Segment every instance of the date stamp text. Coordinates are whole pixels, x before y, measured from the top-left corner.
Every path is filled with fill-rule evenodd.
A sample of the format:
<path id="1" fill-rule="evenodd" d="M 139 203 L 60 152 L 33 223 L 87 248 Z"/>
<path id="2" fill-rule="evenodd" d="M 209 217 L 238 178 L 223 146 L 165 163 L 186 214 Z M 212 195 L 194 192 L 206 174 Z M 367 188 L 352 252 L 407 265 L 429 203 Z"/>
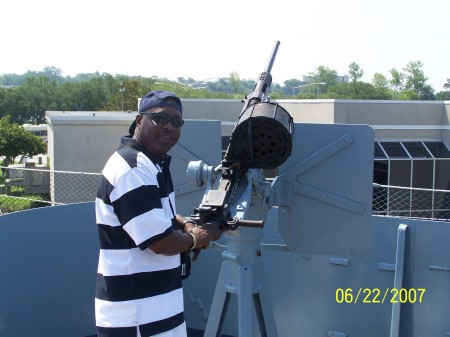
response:
<path id="1" fill-rule="evenodd" d="M 400 288 L 402 289 L 392 288 L 381 289 L 377 288 L 362 288 L 355 288 L 357 289 L 349 288 L 337 288 L 335 294 L 336 303 L 345 303 L 349 304 L 364 303 L 369 303 L 373 304 L 380 303 L 422 303 L 426 289 L 424 288 Z"/>

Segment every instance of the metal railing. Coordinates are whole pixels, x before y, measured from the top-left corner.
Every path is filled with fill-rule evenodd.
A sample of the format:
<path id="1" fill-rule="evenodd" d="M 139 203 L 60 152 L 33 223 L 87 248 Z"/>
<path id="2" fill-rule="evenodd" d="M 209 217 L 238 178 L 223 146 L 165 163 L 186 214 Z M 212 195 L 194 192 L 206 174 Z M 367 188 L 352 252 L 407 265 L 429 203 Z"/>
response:
<path id="1" fill-rule="evenodd" d="M 402 217 L 424 219 L 428 219 L 446 221 L 450 221 L 450 190 L 443 190 L 400 187 L 374 184 L 373 187 L 373 195 L 372 214 L 378 215 Z"/>
<path id="2" fill-rule="evenodd" d="M 95 200 L 96 192 L 101 174 L 97 173 L 88 173 L 61 171 L 51 171 L 47 168 L 43 169 L 19 167 L 1 167 L 0 182 L 0 215 L 32 208 L 91 201 Z M 373 189 L 373 197 L 372 214 L 377 215 L 427 219 L 450 221 L 450 191 L 400 187 L 374 184 Z"/>
<path id="3" fill-rule="evenodd" d="M 98 173 L 89 173 L 62 171 L 51 171 L 47 168 L 29 168 L 16 166 L 14 167 L 1 167 L 0 184 L 0 210 L 3 214 L 33 208 L 57 205 L 76 203 L 81 202 L 94 201 L 99 180 L 101 175 Z"/>

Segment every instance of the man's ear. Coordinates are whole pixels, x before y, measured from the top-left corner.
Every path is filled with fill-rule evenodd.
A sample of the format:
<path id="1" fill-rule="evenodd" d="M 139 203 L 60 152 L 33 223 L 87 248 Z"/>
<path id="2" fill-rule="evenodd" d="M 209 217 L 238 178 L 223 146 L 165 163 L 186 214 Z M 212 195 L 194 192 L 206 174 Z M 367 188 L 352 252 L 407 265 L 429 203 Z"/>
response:
<path id="1" fill-rule="evenodd" d="M 137 115 L 135 121 L 136 119 L 136 126 L 139 126 L 140 128 L 141 121 L 143 116 L 140 114 Z"/>

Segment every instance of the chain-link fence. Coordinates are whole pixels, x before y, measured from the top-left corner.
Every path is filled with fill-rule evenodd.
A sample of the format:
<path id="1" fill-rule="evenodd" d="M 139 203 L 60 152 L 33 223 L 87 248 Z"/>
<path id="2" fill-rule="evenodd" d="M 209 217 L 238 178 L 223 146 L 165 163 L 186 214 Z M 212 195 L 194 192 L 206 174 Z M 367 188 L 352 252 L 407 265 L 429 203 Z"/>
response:
<path id="1" fill-rule="evenodd" d="M 87 173 L 60 171 L 51 171 L 47 168 L 32 168 L 20 166 L 12 167 L 1 167 L 0 184 L 0 214 L 8 213 L 33 208 L 74 203 L 90 201 L 94 201 L 100 177 L 99 173 Z"/>
<path id="2" fill-rule="evenodd" d="M 414 218 L 439 220 L 444 221 L 450 221 L 450 191 L 446 190 L 439 190 L 412 188 L 407 188 L 374 184 L 373 187 L 373 214 L 380 215 Z"/>
<path id="3" fill-rule="evenodd" d="M 8 213 L 32 208 L 89 201 L 94 201 L 100 177 L 99 173 L 86 173 L 62 171 L 51 171 L 47 169 L 28 168 L 22 167 L 1 167 L 0 184 L 0 214 Z M 437 220 L 450 221 L 450 191 L 398 187 L 374 184 L 373 195 L 373 214 L 391 216 L 432 219 Z"/>

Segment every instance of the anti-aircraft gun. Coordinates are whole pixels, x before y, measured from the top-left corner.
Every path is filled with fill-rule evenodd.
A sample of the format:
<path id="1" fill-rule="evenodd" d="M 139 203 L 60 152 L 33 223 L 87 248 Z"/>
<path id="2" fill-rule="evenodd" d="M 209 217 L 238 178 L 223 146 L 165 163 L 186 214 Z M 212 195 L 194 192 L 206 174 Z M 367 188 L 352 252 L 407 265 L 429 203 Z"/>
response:
<path id="1" fill-rule="evenodd" d="M 191 217 L 199 225 L 210 223 L 217 224 L 224 232 L 223 236 L 227 239 L 227 247 L 222 253 L 223 261 L 205 333 L 205 337 L 220 336 L 227 308 L 231 295 L 238 296 L 238 322 L 239 336 L 253 336 L 253 316 L 252 303 L 254 303 L 259 325 L 261 336 L 277 336 L 270 300 L 262 277 L 261 244 L 262 230 L 267 213 L 270 208 L 270 183 L 263 175 L 263 169 L 275 169 L 290 156 L 294 129 L 293 119 L 286 110 L 277 104 L 269 102 L 268 94 L 272 80 L 271 71 L 280 42 L 276 42 L 265 70 L 259 76 L 252 92 L 244 98 L 244 105 L 235 128 L 232 133 L 229 145 L 221 164 L 215 169 L 201 161 L 189 163 L 187 172 L 189 184 L 199 186 L 208 185 L 200 206 L 195 208 Z"/>
<path id="2" fill-rule="evenodd" d="M 248 173 L 249 169 L 275 169 L 289 157 L 292 148 L 293 120 L 287 111 L 277 104 L 269 102 L 268 94 L 272 80 L 271 71 L 280 42 L 277 40 L 265 69 L 259 76 L 251 93 L 245 97 L 244 105 L 235 128 L 232 134 L 229 146 L 219 168 L 222 175 L 217 189 L 209 188 L 200 206 L 195 209 L 191 218 L 200 224 L 215 222 L 223 230 L 236 230 L 238 226 L 255 227 L 263 227 L 263 221 L 251 220 L 247 217 L 237 216 L 233 207 L 236 203 L 237 192 L 245 179 L 249 179 Z M 203 162 L 192 162 L 187 172 L 193 172 L 194 179 L 193 184 L 199 184 L 208 169 Z"/>

